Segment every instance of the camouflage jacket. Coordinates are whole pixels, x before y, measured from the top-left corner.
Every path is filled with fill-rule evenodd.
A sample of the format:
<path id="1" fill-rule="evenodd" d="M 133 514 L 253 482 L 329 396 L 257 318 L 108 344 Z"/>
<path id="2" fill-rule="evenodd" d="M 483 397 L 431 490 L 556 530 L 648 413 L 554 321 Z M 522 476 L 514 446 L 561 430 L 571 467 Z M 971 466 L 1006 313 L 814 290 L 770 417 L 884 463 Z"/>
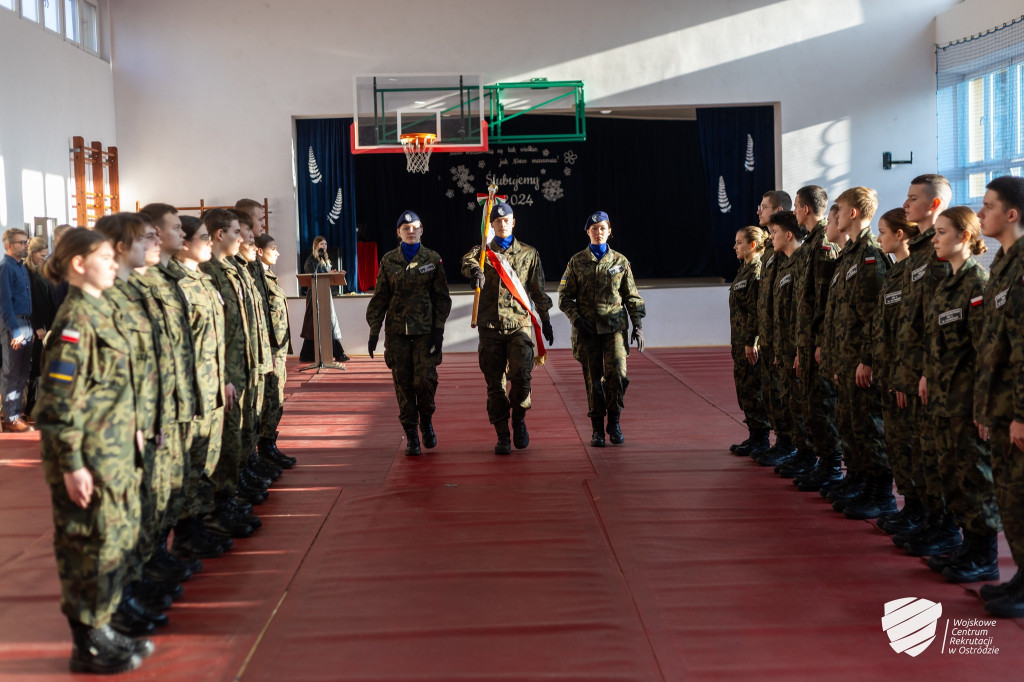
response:
<path id="1" fill-rule="evenodd" d="M 784 257 L 776 252 L 768 243 L 761 257 L 762 264 L 761 271 L 761 278 L 758 290 L 757 317 L 758 341 L 762 354 L 772 358 L 773 354 L 771 347 L 774 336 L 773 317 L 774 310 L 773 299 L 777 269 Z"/>
<path id="2" fill-rule="evenodd" d="M 203 273 L 210 277 L 211 282 L 218 293 L 223 307 L 224 331 L 224 384 L 231 384 L 240 392 L 247 383 L 250 371 L 249 358 L 249 335 L 248 322 L 243 306 L 244 291 L 237 268 L 226 258 L 222 260 L 213 258 L 199 266 Z"/>
<path id="3" fill-rule="evenodd" d="M 801 261 L 796 280 L 796 326 L 795 341 L 797 348 L 810 349 L 820 345 L 823 339 L 822 329 L 824 320 L 829 284 L 834 272 L 838 247 L 825 238 L 825 221 L 820 221 L 796 253 L 801 255 Z"/>
<path id="4" fill-rule="evenodd" d="M 135 286 L 117 277 L 113 287 L 104 291 L 104 296 L 114 309 L 114 322 L 128 343 L 131 356 L 132 376 L 135 398 L 137 427 L 146 438 L 155 438 L 163 427 L 161 420 L 162 402 L 165 387 L 161 383 L 161 374 L 158 362 L 158 332 L 150 320 L 142 293 Z"/>
<path id="5" fill-rule="evenodd" d="M 777 269 L 775 281 L 775 291 L 772 298 L 773 335 L 772 340 L 773 357 L 786 369 L 791 369 L 797 352 L 796 317 L 797 304 L 796 297 L 796 286 L 807 252 L 801 253 L 801 248 L 788 257 L 782 252 L 778 252 L 778 257 L 783 259 Z"/>
<path id="6" fill-rule="evenodd" d="M 128 343 L 119 331 L 112 306 L 106 299 L 93 297 L 72 286 L 44 341 L 39 393 L 33 416 L 40 431 L 42 460 L 46 480 L 50 485 L 63 487 L 63 474 L 87 467 L 97 487 L 118 494 L 138 484 L 137 467 L 135 398 L 132 379 L 131 355 Z"/>
<path id="7" fill-rule="evenodd" d="M 371 335 L 378 336 L 383 324 L 386 335 L 409 335 L 414 336 L 428 334 L 435 330 L 443 330 L 451 310 L 452 304 L 440 254 L 422 245 L 411 261 L 406 261 L 400 246 L 388 252 L 381 259 L 374 291 L 366 309 L 366 319 Z"/>
<path id="8" fill-rule="evenodd" d="M 274 334 L 275 330 L 272 315 L 270 299 L 270 289 L 266 273 L 267 271 L 262 262 L 258 259 L 254 261 L 244 263 L 254 283 L 255 287 L 259 293 L 263 304 L 263 317 L 267 326 L 268 341 L 270 345 L 272 355 L 275 350 L 275 343 Z"/>
<path id="9" fill-rule="evenodd" d="M 192 271 L 173 258 L 168 266 L 172 273 L 181 275 L 178 285 L 185 297 L 193 345 L 195 366 L 197 377 L 197 411 L 200 416 L 207 416 L 214 410 L 224 405 L 224 386 L 228 382 L 225 376 L 225 317 L 223 299 L 209 276 L 200 271 Z"/>
<path id="10" fill-rule="evenodd" d="M 905 270 L 909 263 L 908 257 L 888 268 L 876 306 L 877 311 L 873 321 L 871 336 L 875 344 L 873 356 L 873 378 L 883 390 L 889 390 L 892 386 L 892 374 L 894 367 L 894 358 L 898 357 L 900 312 Z"/>
<path id="11" fill-rule="evenodd" d="M 511 332 L 531 325 L 530 315 L 513 297 L 488 259 L 485 259 L 484 273 L 485 282 L 480 295 L 478 318 L 478 327 L 496 329 Z M 539 254 L 533 247 L 514 239 L 508 249 L 503 252 L 493 239 L 488 246 L 497 253 L 503 253 L 520 280 L 534 306 L 538 316 L 543 321 L 547 321 L 553 302 L 544 290 L 545 278 Z M 477 246 L 464 256 L 462 262 L 462 275 L 471 278 L 479 269 L 480 246 Z"/>
<path id="12" fill-rule="evenodd" d="M 975 393 L 975 419 L 988 426 L 1002 428 L 1011 421 L 1024 422 L 1024 238 L 1020 238 L 1007 250 L 1000 249 L 993 260 L 984 302 L 985 323 L 981 347 L 978 354 L 978 381 Z"/>
<path id="13" fill-rule="evenodd" d="M 188 305 L 184 294 L 177 283 L 181 276 L 162 264 L 147 268 L 145 276 L 133 276 L 133 281 L 148 288 L 148 296 L 156 305 L 163 320 L 162 328 L 168 341 L 173 363 L 173 389 L 174 405 L 169 414 L 173 415 L 172 419 L 181 422 L 191 421 L 196 414 L 196 397 L 197 391 L 194 353 L 191 330 L 188 317 Z"/>
<path id="14" fill-rule="evenodd" d="M 924 364 L 924 375 L 927 379 L 928 400 L 935 403 L 939 416 L 972 418 L 974 405 L 973 396 L 976 379 L 976 359 L 984 325 L 983 301 L 988 275 L 973 258 L 969 258 L 956 273 L 952 273 L 940 283 L 926 310 L 926 334 L 928 349 Z"/>
<path id="15" fill-rule="evenodd" d="M 870 335 L 877 310 L 877 303 L 889 259 L 882 252 L 876 238 L 869 228 L 863 228 L 856 241 L 848 244 L 848 252 L 841 267 L 836 268 L 840 271 L 837 294 L 838 298 L 835 322 L 835 357 L 840 374 L 854 371 L 859 363 L 869 366 L 873 366 L 874 344 Z"/>
<path id="16" fill-rule="evenodd" d="M 830 378 L 837 374 L 840 370 L 838 355 L 839 351 L 837 336 L 837 324 L 840 314 L 840 282 L 845 271 L 844 266 L 849 262 L 847 257 L 853 245 L 851 241 L 837 253 L 833 275 L 829 282 L 827 301 L 822 333 L 820 373 Z"/>
<path id="17" fill-rule="evenodd" d="M 160 391 L 159 395 L 158 412 L 161 428 L 165 428 L 177 419 L 176 381 L 174 352 L 169 339 L 166 321 L 154 288 L 135 271 L 129 277 L 129 286 L 135 289 L 141 297 L 141 301 L 153 330 L 153 338 Z M 187 419 L 190 420 L 194 414 L 190 414 Z"/>
<path id="18" fill-rule="evenodd" d="M 244 293 L 242 301 L 244 311 L 247 318 L 248 344 L 250 368 L 258 374 L 265 374 L 273 370 L 273 360 L 270 344 L 268 325 L 265 313 L 265 302 L 248 267 L 248 262 L 240 256 L 236 256 L 234 261 Z"/>
<path id="19" fill-rule="evenodd" d="M 263 280 L 267 288 L 266 294 L 269 311 L 268 324 L 270 336 L 271 351 L 276 355 L 289 352 L 291 345 L 291 337 L 287 301 L 287 297 L 279 283 L 277 275 L 271 270 L 260 265 L 263 270 Z"/>
<path id="20" fill-rule="evenodd" d="M 757 308 L 758 294 L 761 272 L 761 262 L 760 255 L 756 254 L 741 266 L 730 288 L 729 298 L 731 342 L 732 346 L 754 346 L 757 339 Z"/>
<path id="21" fill-rule="evenodd" d="M 925 325 L 924 319 L 926 304 L 933 296 L 938 284 L 949 274 L 949 264 L 938 259 L 931 241 L 936 231 L 932 228 L 909 241 L 911 255 L 905 271 L 900 310 L 898 356 L 894 358 L 894 370 L 892 376 L 894 390 L 911 394 L 917 394 L 920 378 L 923 374 L 924 357 L 926 352 Z"/>
<path id="22" fill-rule="evenodd" d="M 593 323 L 598 334 L 628 332 L 630 324 L 636 328 L 642 327 L 642 321 L 646 314 L 645 305 L 636 288 L 629 262 L 622 254 L 610 248 L 599 261 L 588 247 L 570 258 L 559 285 L 559 307 L 572 324 L 579 316 Z"/>

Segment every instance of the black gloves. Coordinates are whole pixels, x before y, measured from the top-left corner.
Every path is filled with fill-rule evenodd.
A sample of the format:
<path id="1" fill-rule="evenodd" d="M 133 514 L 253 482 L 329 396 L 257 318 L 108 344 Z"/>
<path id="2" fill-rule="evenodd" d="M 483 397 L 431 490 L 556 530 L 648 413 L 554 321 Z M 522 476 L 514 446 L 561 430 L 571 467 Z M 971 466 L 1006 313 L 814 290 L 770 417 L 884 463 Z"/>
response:
<path id="1" fill-rule="evenodd" d="M 572 323 L 578 332 L 591 335 L 596 334 L 596 328 L 594 324 L 581 315 L 576 318 L 576 320 Z"/>
<path id="2" fill-rule="evenodd" d="M 428 351 L 431 355 L 440 355 L 442 350 L 443 336 L 443 330 L 440 329 L 436 329 L 431 332 Z"/>
<path id="3" fill-rule="evenodd" d="M 484 271 L 480 270 L 473 273 L 471 279 L 474 289 L 482 289 L 484 285 L 485 281 Z"/>
<path id="4" fill-rule="evenodd" d="M 547 342 L 548 346 L 553 345 L 553 329 L 549 319 L 543 319 L 542 322 L 542 332 L 544 337 Z"/>
<path id="5" fill-rule="evenodd" d="M 642 353 L 645 347 L 645 341 L 643 332 L 641 328 L 635 326 L 632 331 L 631 340 L 635 343 L 638 350 Z"/>
<path id="6" fill-rule="evenodd" d="M 376 349 L 379 339 L 378 335 L 370 335 L 368 341 L 368 350 L 369 356 L 372 360 L 374 357 L 374 352 Z"/>

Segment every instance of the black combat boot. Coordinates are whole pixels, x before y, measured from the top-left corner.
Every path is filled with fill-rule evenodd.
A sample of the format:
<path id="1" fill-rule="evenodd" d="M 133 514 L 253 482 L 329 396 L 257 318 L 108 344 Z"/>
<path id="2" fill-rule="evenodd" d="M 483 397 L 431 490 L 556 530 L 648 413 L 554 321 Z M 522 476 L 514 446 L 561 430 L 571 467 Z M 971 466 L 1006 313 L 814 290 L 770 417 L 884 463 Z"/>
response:
<path id="1" fill-rule="evenodd" d="M 258 449 L 252 452 L 246 463 L 246 467 L 253 473 L 262 478 L 268 482 L 266 487 L 268 487 L 283 473 L 282 469 L 262 456 Z"/>
<path id="2" fill-rule="evenodd" d="M 164 532 L 157 540 L 154 553 L 144 566 L 144 574 L 155 582 L 171 582 L 178 583 L 185 582 L 193 575 L 184 562 L 170 554 L 167 550 L 167 540 L 168 532 Z"/>
<path id="3" fill-rule="evenodd" d="M 420 415 L 420 429 L 422 436 L 422 446 L 428 449 L 436 448 L 437 442 L 437 437 L 432 425 L 432 420 L 430 416 L 426 416 Z"/>
<path id="4" fill-rule="evenodd" d="M 204 525 L 207 531 L 217 536 L 232 538 L 246 538 L 252 535 L 254 528 L 244 520 L 240 518 L 228 504 L 226 498 L 219 498 L 216 502 L 215 510 L 204 519 Z"/>
<path id="5" fill-rule="evenodd" d="M 125 606 L 129 610 L 153 623 L 157 627 L 162 627 L 168 624 L 169 620 L 168 616 L 163 613 L 147 608 L 136 596 L 140 590 L 139 585 L 139 581 L 134 581 L 125 588 L 122 598 L 121 606 Z"/>
<path id="6" fill-rule="evenodd" d="M 1020 572 L 1019 570 L 1017 576 L 1006 585 L 1002 594 L 986 601 L 985 606 L 986 611 L 998 617 L 1015 618 L 1024 617 L 1024 581 L 1019 579 Z"/>
<path id="7" fill-rule="evenodd" d="M 525 415 L 518 418 L 512 417 L 512 431 L 513 443 L 517 449 L 525 449 L 529 444 L 529 433 L 526 425 Z"/>
<path id="8" fill-rule="evenodd" d="M 142 637 L 136 638 L 130 637 L 115 630 L 108 625 L 104 627 L 105 633 L 111 640 L 116 645 L 124 651 L 136 654 L 141 658 L 146 658 L 152 654 L 155 650 L 155 646 L 151 640 Z"/>
<path id="9" fill-rule="evenodd" d="M 261 437 L 258 441 L 257 450 L 260 458 L 276 472 L 281 472 L 285 469 L 290 469 L 292 464 L 280 458 L 272 440 L 268 438 Z M 280 473 L 274 477 L 280 476 Z"/>
<path id="10" fill-rule="evenodd" d="M 262 492 L 268 491 L 273 482 L 272 478 L 263 477 L 254 471 L 245 463 L 240 467 L 239 474 L 239 479 L 240 483 L 245 485 L 251 489 Z"/>
<path id="11" fill-rule="evenodd" d="M 924 510 L 919 499 L 912 494 L 904 495 L 904 506 L 894 515 L 880 518 L 877 525 L 883 531 L 891 535 L 907 532 L 915 528 L 923 522 Z"/>
<path id="12" fill-rule="evenodd" d="M 133 584 L 133 595 L 143 608 L 152 613 L 165 611 L 171 607 L 173 603 L 173 599 L 167 594 L 162 586 L 150 579 L 143 577 L 143 579 Z"/>
<path id="13" fill-rule="evenodd" d="M 416 426 L 408 426 L 403 428 L 407 439 L 407 446 L 405 450 L 405 456 L 417 456 L 421 454 L 420 443 L 419 437 Z"/>
<path id="14" fill-rule="evenodd" d="M 609 413 L 608 416 L 606 431 L 610 442 L 615 445 L 623 444 L 625 442 L 625 438 L 621 430 L 619 420 L 619 414 L 613 414 Z"/>
<path id="15" fill-rule="evenodd" d="M 840 498 L 847 499 L 851 499 L 859 494 L 863 486 L 863 473 L 858 471 L 852 471 L 848 469 L 845 476 L 836 484 L 827 489 L 823 486 L 819 492 L 825 499 L 831 503 Z"/>
<path id="16" fill-rule="evenodd" d="M 792 441 L 788 435 L 782 435 L 777 437 L 775 445 L 765 451 L 755 455 L 752 455 L 757 463 L 762 466 L 774 466 L 788 461 L 797 455 L 797 450 Z"/>
<path id="17" fill-rule="evenodd" d="M 497 435 L 497 441 L 494 447 L 494 453 L 498 455 L 507 455 L 511 453 L 511 436 L 508 423 L 503 421 L 493 425 Z"/>
<path id="18" fill-rule="evenodd" d="M 736 445 L 732 452 L 738 456 L 750 456 L 755 453 L 768 450 L 771 444 L 769 439 L 770 431 L 766 429 L 751 429 L 749 438 L 741 444 Z"/>
<path id="19" fill-rule="evenodd" d="M 1019 567 L 1013 578 L 1009 581 L 998 584 L 985 585 L 980 588 L 979 595 L 986 601 L 990 601 L 1001 597 L 1005 595 L 1009 592 L 1017 589 L 1024 584 L 1024 567 Z"/>
<path id="20" fill-rule="evenodd" d="M 781 463 L 775 466 L 774 470 L 781 478 L 794 479 L 799 476 L 806 474 L 813 470 L 817 462 L 817 458 L 812 450 L 802 450 L 798 449 L 796 456 L 786 462 Z"/>
<path id="21" fill-rule="evenodd" d="M 906 542 L 903 546 L 905 552 L 913 556 L 928 556 L 953 552 L 963 543 L 961 533 L 952 516 L 948 512 L 934 525 L 930 526 L 928 531 L 920 538 Z"/>
<path id="22" fill-rule="evenodd" d="M 592 431 L 591 446 L 596 447 L 605 447 L 604 421 L 603 417 L 592 417 Z"/>
<path id="23" fill-rule="evenodd" d="M 171 549 L 172 553 L 180 558 L 188 558 L 193 560 L 215 558 L 221 556 L 225 550 L 214 538 L 208 534 L 199 531 L 205 529 L 201 520 L 194 518 L 187 518 L 179 521 L 174 530 L 173 540 Z"/>
<path id="24" fill-rule="evenodd" d="M 836 452 L 820 457 L 814 469 L 809 473 L 794 479 L 794 483 L 800 491 L 815 492 L 821 490 L 824 485 L 830 484 L 842 480 L 841 459 L 841 453 Z"/>
<path id="25" fill-rule="evenodd" d="M 748 436 L 745 440 L 740 443 L 731 445 L 729 451 L 735 454 L 741 454 L 736 451 L 739 449 L 745 449 L 746 453 L 744 454 L 749 454 L 749 449 L 751 441 L 753 437 L 753 429 L 748 426 Z"/>
<path id="26" fill-rule="evenodd" d="M 296 458 L 285 454 L 277 447 L 277 442 L 279 435 L 279 431 L 275 431 L 274 437 L 271 441 L 272 446 L 276 459 L 275 461 L 283 468 L 288 469 L 293 467 L 297 462 Z"/>
<path id="27" fill-rule="evenodd" d="M 892 491 L 893 481 L 891 472 L 887 470 L 883 473 L 873 475 L 868 477 L 864 494 L 848 503 L 843 510 L 843 514 L 848 518 L 860 520 L 877 518 L 883 514 L 895 513 L 897 509 L 895 499 Z"/>
<path id="28" fill-rule="evenodd" d="M 111 621 L 111 627 L 124 634 L 133 637 L 147 636 L 156 631 L 156 625 L 149 617 L 149 612 L 145 611 L 131 596 L 130 586 L 126 585 L 123 590 L 122 599 Z"/>
<path id="29" fill-rule="evenodd" d="M 943 577 L 948 581 L 956 583 L 971 583 L 998 579 L 999 575 L 997 539 L 997 534 L 981 535 L 965 530 L 963 532 L 965 546 L 970 548 L 961 555 L 961 560 L 946 567 L 942 572 Z"/>
<path id="30" fill-rule="evenodd" d="M 262 527 L 262 522 L 259 517 L 251 513 L 252 507 L 239 502 L 236 498 L 225 498 L 223 510 L 228 519 L 233 523 L 245 523 L 252 527 L 254 531 Z"/>
<path id="31" fill-rule="evenodd" d="M 95 628 L 69 619 L 72 636 L 72 652 L 69 662 L 70 671 L 75 672 L 102 674 L 115 674 L 137 669 L 142 663 L 142 656 L 121 645 L 111 634 L 109 626 Z"/>
<path id="32" fill-rule="evenodd" d="M 946 568 L 953 566 L 965 560 L 972 550 L 971 543 L 972 539 L 965 532 L 964 539 L 961 545 L 954 550 L 943 554 L 929 556 L 926 562 L 930 570 L 942 574 Z"/>

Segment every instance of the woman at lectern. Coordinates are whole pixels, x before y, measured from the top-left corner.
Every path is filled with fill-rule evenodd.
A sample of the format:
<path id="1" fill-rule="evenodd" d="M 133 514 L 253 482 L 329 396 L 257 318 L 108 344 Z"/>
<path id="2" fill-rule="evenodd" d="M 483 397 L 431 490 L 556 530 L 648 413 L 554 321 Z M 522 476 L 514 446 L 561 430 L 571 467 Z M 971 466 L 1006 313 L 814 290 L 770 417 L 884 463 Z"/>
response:
<path id="1" fill-rule="evenodd" d="M 323 236 L 318 234 L 314 239 L 311 253 L 304 263 L 303 273 L 309 274 L 346 273 L 333 268 L 327 256 L 327 239 Z M 314 312 L 313 289 L 309 287 L 306 294 L 306 306 L 302 329 L 300 336 L 304 339 L 300 354 L 300 362 L 313 362 L 315 354 L 314 347 Z M 341 343 L 342 337 L 340 326 L 332 303 L 330 307 L 333 355 L 336 362 L 345 362 L 350 359 L 345 352 Z"/>

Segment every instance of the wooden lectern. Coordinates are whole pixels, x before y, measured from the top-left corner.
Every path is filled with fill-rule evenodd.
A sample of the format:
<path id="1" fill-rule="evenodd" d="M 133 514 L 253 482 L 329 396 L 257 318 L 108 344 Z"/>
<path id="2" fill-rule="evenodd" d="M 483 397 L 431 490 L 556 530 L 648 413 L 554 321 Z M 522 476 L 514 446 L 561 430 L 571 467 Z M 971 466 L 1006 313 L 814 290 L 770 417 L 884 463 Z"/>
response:
<path id="1" fill-rule="evenodd" d="M 346 369 L 345 365 L 334 362 L 333 349 L 333 333 L 331 319 L 331 312 L 333 304 L 331 286 L 343 286 L 347 284 L 346 274 L 342 272 L 297 274 L 299 285 L 311 289 L 314 332 L 314 341 L 315 353 L 314 364 L 302 368 L 298 371 L 303 371 L 316 368 L 318 374 L 321 369 Z"/>

